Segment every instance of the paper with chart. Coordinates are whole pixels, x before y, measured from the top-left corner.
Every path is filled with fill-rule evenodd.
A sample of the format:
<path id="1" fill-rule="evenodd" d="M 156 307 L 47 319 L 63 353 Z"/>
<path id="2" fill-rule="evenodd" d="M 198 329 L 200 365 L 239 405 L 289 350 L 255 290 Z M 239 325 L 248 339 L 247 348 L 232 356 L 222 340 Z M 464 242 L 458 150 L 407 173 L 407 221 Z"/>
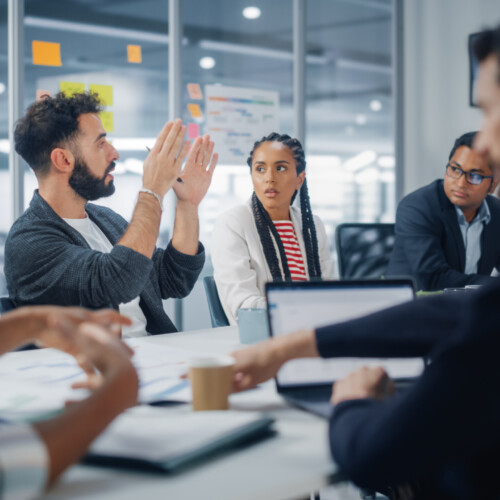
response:
<path id="1" fill-rule="evenodd" d="M 85 379 L 85 375 L 72 356 L 53 349 L 41 349 L 32 351 L 12 353 L 0 357 L 0 415 L 5 418 L 27 419 L 44 417 L 62 409 L 66 401 L 84 399 L 89 393 L 85 390 L 71 390 L 72 383 Z M 194 357 L 204 356 L 200 352 L 148 343 L 145 338 L 131 339 L 128 343 L 134 350 L 133 363 L 138 371 L 140 380 L 139 401 L 144 403 L 156 401 L 172 401 L 187 402 L 191 401 L 191 392 L 188 380 L 181 378 L 187 371 L 189 360 Z"/>
<path id="2" fill-rule="evenodd" d="M 205 109 L 206 121 L 206 131 L 215 143 L 220 158 L 219 163 L 228 165 L 244 165 L 255 141 L 274 131 L 279 132 L 279 93 L 275 91 L 242 88 L 219 85 L 205 85 L 206 104 Z"/>

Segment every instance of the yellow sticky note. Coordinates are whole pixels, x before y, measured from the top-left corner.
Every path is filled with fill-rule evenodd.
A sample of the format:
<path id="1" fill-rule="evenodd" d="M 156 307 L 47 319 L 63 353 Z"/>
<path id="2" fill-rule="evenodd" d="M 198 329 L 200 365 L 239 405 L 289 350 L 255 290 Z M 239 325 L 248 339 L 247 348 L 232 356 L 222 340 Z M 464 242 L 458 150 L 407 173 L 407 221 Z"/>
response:
<path id="1" fill-rule="evenodd" d="M 187 106 L 190 113 L 193 118 L 198 118 L 203 116 L 202 113 L 200 106 L 197 104 L 195 104 L 189 103 Z"/>
<path id="2" fill-rule="evenodd" d="M 60 43 L 54 43 L 50 42 L 38 41 L 32 40 L 32 59 L 34 65 L 57 66 L 62 66 L 61 57 L 60 47 Z"/>
<path id="3" fill-rule="evenodd" d="M 89 90 L 98 94 L 102 104 L 105 106 L 113 106 L 113 87 L 110 85 L 89 84 Z"/>
<path id="4" fill-rule="evenodd" d="M 113 112 L 108 111 L 104 111 L 100 113 L 99 112 L 99 116 L 106 132 L 113 132 L 114 130 L 114 117 Z"/>
<path id="5" fill-rule="evenodd" d="M 127 45 L 127 54 L 128 62 L 131 63 L 142 63 L 142 50 L 140 45 Z"/>
<path id="6" fill-rule="evenodd" d="M 61 81 L 59 84 L 60 91 L 65 93 L 66 96 L 69 97 L 76 93 L 81 93 L 85 91 L 85 85 L 84 83 L 76 82 L 71 82 Z"/>

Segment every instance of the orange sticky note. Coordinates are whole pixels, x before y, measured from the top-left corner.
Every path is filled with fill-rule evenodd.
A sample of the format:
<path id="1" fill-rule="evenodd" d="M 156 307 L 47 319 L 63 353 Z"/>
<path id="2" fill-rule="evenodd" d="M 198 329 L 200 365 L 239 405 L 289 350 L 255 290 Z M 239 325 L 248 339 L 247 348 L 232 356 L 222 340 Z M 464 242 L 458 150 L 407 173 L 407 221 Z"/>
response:
<path id="1" fill-rule="evenodd" d="M 57 66 L 62 66 L 60 48 L 60 43 L 56 43 L 40 41 L 36 41 L 32 40 L 32 57 L 34 65 Z"/>
<path id="2" fill-rule="evenodd" d="M 188 83 L 187 86 L 188 92 L 191 99 L 195 100 L 199 100 L 203 99 L 203 95 L 199 84 L 195 83 Z"/>
<path id="3" fill-rule="evenodd" d="M 200 106 L 197 104 L 195 104 L 189 103 L 187 106 L 190 113 L 193 118 L 199 118 L 203 116 L 202 113 Z"/>
<path id="4" fill-rule="evenodd" d="M 46 97 L 50 97 L 51 95 L 50 91 L 46 90 L 37 89 L 36 92 L 36 101 L 40 101 L 42 99 Z"/>
<path id="5" fill-rule="evenodd" d="M 138 63 L 136 64 L 142 63 L 142 50 L 140 45 L 127 45 L 127 54 L 128 62 L 131 63 Z"/>

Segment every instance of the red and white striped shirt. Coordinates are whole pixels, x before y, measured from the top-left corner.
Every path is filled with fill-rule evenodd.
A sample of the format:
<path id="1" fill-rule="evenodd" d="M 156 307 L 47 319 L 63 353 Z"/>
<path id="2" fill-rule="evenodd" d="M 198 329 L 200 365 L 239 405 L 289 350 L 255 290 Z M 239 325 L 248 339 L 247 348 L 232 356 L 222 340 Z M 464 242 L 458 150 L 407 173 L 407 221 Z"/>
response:
<path id="1" fill-rule="evenodd" d="M 295 232 L 293 224 L 291 221 L 273 221 L 284 247 L 288 265 L 290 271 L 291 277 L 293 281 L 306 281 L 307 279 L 304 262 L 299 244 Z"/>

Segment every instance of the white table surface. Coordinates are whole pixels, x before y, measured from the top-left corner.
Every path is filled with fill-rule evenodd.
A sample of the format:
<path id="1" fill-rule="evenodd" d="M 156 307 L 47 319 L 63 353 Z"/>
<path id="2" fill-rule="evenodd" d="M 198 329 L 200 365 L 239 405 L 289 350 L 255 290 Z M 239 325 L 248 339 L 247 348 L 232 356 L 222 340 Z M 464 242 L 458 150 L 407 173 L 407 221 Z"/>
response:
<path id="1" fill-rule="evenodd" d="M 272 381 L 254 390 L 230 396 L 230 407 L 234 410 L 252 410 L 266 412 L 276 419 L 277 436 L 255 444 L 245 449 L 210 460 L 176 475 L 161 475 L 77 465 L 72 467 L 65 473 L 52 491 L 43 497 L 49 499 L 66 499 L 147 500 L 151 499 L 194 500 L 272 500 L 308 498 L 310 493 L 328 484 L 330 475 L 335 472 L 336 468 L 330 457 L 328 446 L 328 425 L 326 420 L 288 407 L 276 392 Z M 216 354 L 227 353 L 239 347 L 237 327 L 227 327 L 146 337 L 143 341 Z M 191 412 L 189 404 L 168 409 L 172 412 Z"/>

